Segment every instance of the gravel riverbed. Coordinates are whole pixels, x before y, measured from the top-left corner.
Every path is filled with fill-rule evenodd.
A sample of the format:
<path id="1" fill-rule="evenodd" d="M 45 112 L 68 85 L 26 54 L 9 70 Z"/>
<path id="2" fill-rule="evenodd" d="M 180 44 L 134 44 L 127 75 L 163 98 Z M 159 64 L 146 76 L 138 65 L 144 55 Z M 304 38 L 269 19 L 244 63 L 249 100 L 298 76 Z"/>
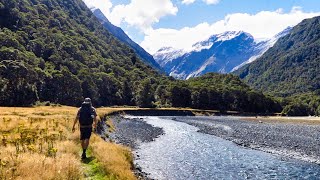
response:
<path id="1" fill-rule="evenodd" d="M 241 146 L 247 147 L 287 157 L 290 157 L 315 163 L 320 164 L 320 125 L 318 124 L 297 123 L 293 122 L 269 121 L 264 121 L 257 118 L 254 121 L 244 120 L 246 118 L 219 116 L 213 117 L 174 117 L 170 119 L 182 122 L 198 127 L 200 132 L 217 136 L 235 143 Z"/>
<path id="2" fill-rule="evenodd" d="M 133 149 L 138 148 L 138 145 L 142 142 L 150 142 L 154 140 L 156 138 L 164 133 L 162 129 L 157 127 L 153 127 L 152 125 L 148 124 L 144 121 L 143 122 L 143 118 L 125 118 L 121 116 L 115 116 L 111 119 L 115 127 L 115 132 L 110 134 L 110 138 L 117 143 L 119 143 L 127 146 Z"/>
<path id="3" fill-rule="evenodd" d="M 285 158 L 293 158 L 310 162 L 320 164 L 320 125 L 318 124 L 299 123 L 289 122 L 267 121 L 260 121 L 258 117 L 254 120 L 247 120 L 243 117 L 221 116 L 198 117 L 182 116 L 172 116 L 168 117 L 160 117 L 176 121 L 183 122 L 199 128 L 199 132 L 216 136 L 233 142 L 237 145 L 262 151 L 278 155 Z M 116 128 L 115 132 L 110 135 L 111 139 L 116 142 L 131 147 L 133 150 L 139 147 L 140 142 L 150 142 L 165 133 L 162 129 L 148 124 L 141 117 L 130 118 L 126 118 L 122 116 L 115 116 L 111 118 Z M 136 174 L 142 179 L 147 179 L 147 174 L 142 172 L 141 168 L 136 165 Z M 139 158 L 139 155 L 135 154 L 135 158 Z"/>
<path id="4" fill-rule="evenodd" d="M 111 119 L 115 127 L 115 131 L 114 132 L 110 134 L 110 139 L 117 143 L 122 144 L 129 147 L 133 150 L 139 148 L 139 144 L 143 142 L 150 142 L 161 135 L 165 133 L 164 132 L 161 128 L 151 126 L 153 125 L 147 124 L 144 120 L 143 122 L 143 118 L 126 118 L 122 116 L 116 115 L 118 116 L 113 116 Z M 137 178 L 140 179 L 151 179 L 147 176 L 150 174 L 144 172 L 138 164 L 134 164 L 134 172 Z M 139 158 L 139 154 L 134 154 L 135 159 Z"/>

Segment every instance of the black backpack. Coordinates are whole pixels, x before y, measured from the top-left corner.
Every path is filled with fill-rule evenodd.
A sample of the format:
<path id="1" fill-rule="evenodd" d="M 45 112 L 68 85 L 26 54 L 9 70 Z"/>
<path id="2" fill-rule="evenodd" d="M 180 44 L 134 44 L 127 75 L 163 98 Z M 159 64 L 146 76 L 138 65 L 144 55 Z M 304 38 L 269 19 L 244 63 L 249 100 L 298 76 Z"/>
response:
<path id="1" fill-rule="evenodd" d="M 80 112 L 79 121 L 80 125 L 85 125 L 83 126 L 92 125 L 93 123 L 93 116 L 94 118 L 93 110 L 91 104 L 89 104 L 83 103 L 81 107 Z"/>

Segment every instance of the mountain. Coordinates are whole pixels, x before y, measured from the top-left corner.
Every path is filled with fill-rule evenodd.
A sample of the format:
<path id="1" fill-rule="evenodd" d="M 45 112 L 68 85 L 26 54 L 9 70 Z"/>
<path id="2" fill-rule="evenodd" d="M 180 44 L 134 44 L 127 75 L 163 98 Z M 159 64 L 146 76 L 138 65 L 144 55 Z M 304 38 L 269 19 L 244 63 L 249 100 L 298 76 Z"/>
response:
<path id="1" fill-rule="evenodd" d="M 284 97 L 299 93 L 311 92 L 320 89 L 320 31 L 320 17 L 315 17 L 313 18 L 304 20 L 292 29 L 289 34 L 279 39 L 275 45 L 271 48 L 261 57 L 254 62 L 239 69 L 236 73 L 246 82 L 256 89 L 265 91 L 274 95 Z"/>
<path id="2" fill-rule="evenodd" d="M 210 72 L 229 73 L 236 70 L 246 64 L 252 62 L 259 57 L 268 49 L 273 46 L 276 40 L 290 31 L 290 28 L 289 28 L 270 39 L 261 41 L 256 40 L 248 33 L 240 31 L 239 32 L 233 31 L 229 31 L 221 34 L 213 35 L 206 41 L 199 42 L 193 45 L 192 50 L 187 51 L 183 50 L 177 50 L 168 47 L 160 49 L 153 55 L 156 60 L 170 75 L 180 79 L 187 79 L 191 77 L 196 77 L 204 74 Z"/>
<path id="3" fill-rule="evenodd" d="M 258 58 L 262 56 L 266 51 L 276 43 L 278 39 L 286 35 L 291 31 L 292 27 L 288 27 L 282 31 L 271 38 L 266 40 L 258 41 L 260 43 L 257 43 L 257 47 L 254 48 L 258 50 L 258 53 L 246 61 L 232 69 L 231 72 L 233 72 L 237 70 L 245 65 L 250 63 L 254 61 Z"/>
<path id="4" fill-rule="evenodd" d="M 184 55 L 187 52 L 183 50 L 177 50 L 171 47 L 164 47 L 160 49 L 153 55 L 153 56 L 160 65 L 162 67 L 163 67 L 168 63 L 169 63 L 173 60 Z"/>
<path id="5" fill-rule="evenodd" d="M 139 56 L 142 60 L 158 70 L 163 71 L 159 64 L 155 61 L 152 55 L 151 55 L 147 52 L 140 46 L 129 38 L 127 34 L 119 27 L 113 25 L 105 16 L 101 11 L 100 9 L 92 9 L 92 11 L 102 24 L 108 31 L 122 42 L 126 44 L 132 48 Z"/>
<path id="6" fill-rule="evenodd" d="M 142 61 L 129 46 L 121 42 L 105 28 L 81 0 L 70 0 L 66 1 L 54 0 L 0 0 L 0 106 L 23 106 L 59 104 L 75 106 L 79 106 L 85 97 L 90 97 L 95 106 L 126 105 L 144 107 L 185 107 L 209 109 L 215 109 L 223 111 L 230 110 L 250 112 L 273 112 L 279 110 L 276 102 L 260 93 L 253 90 L 236 76 L 229 74 L 209 74 L 205 76 L 184 81 L 174 79 L 164 75 Z"/>
<path id="7" fill-rule="evenodd" d="M 48 102 L 74 106 L 82 103 L 84 97 L 90 97 L 96 106 L 123 105 L 135 105 L 143 96 L 139 95 L 142 81 L 148 77 L 158 81 L 164 77 L 155 70 L 141 61 L 130 47 L 121 42 L 105 29 L 93 14 L 81 0 L 69 0 L 65 1 L 55 0 L 0 0 L 0 106 L 29 106 L 38 102 Z"/>

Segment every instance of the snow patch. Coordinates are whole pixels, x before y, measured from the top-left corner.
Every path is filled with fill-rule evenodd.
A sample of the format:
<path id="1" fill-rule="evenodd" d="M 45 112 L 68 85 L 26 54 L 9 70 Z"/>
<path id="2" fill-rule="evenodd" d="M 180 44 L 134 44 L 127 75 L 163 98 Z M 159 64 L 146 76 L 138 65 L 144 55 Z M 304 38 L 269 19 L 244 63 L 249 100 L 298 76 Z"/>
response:
<path id="1" fill-rule="evenodd" d="M 199 76 L 207 67 L 208 66 L 212 64 L 214 64 L 215 60 L 215 57 L 213 56 L 211 57 L 205 61 L 203 65 L 197 70 L 191 73 L 190 72 L 190 76 L 189 74 L 186 79 L 190 79 L 188 78 Z"/>

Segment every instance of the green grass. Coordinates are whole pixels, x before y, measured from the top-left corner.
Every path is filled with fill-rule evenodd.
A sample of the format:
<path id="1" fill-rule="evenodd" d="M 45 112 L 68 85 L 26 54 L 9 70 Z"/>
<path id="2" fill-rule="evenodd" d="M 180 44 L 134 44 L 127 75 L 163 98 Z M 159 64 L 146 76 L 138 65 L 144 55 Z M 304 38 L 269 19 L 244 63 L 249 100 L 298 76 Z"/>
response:
<path id="1" fill-rule="evenodd" d="M 99 162 L 92 154 L 92 152 L 90 148 L 87 151 L 87 156 L 88 158 L 84 160 L 82 160 L 82 164 L 84 168 L 85 179 L 91 180 L 101 180 L 110 179 L 107 175 L 103 168 Z"/>

